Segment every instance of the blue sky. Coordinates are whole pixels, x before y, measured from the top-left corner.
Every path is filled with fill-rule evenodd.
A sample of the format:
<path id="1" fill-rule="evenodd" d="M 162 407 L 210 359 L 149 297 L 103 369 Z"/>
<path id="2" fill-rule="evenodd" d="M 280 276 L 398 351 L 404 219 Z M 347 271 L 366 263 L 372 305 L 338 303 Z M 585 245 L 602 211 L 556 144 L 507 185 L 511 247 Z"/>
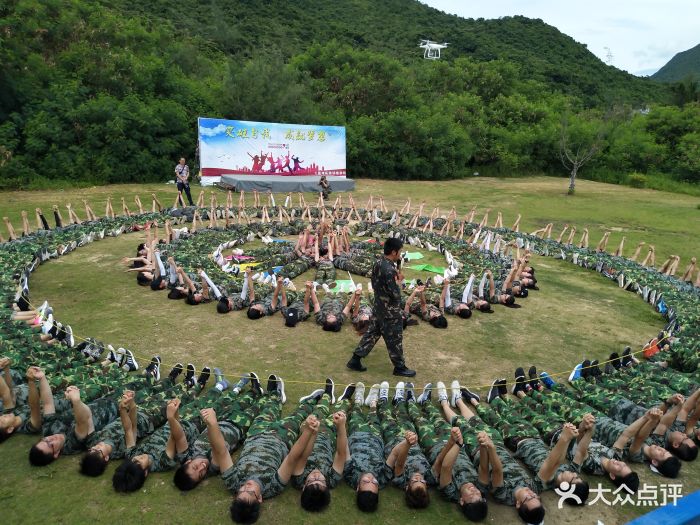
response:
<path id="1" fill-rule="evenodd" d="M 589 50 L 607 63 L 608 48 L 612 57 L 610 64 L 637 75 L 648 75 L 654 73 L 677 53 L 693 47 L 700 43 L 700 0 L 589 0 L 585 2 L 565 0 L 492 0 L 488 1 L 420 0 L 442 11 L 468 18 L 495 18 L 518 15 L 541 19 L 581 43 L 587 44 Z"/>

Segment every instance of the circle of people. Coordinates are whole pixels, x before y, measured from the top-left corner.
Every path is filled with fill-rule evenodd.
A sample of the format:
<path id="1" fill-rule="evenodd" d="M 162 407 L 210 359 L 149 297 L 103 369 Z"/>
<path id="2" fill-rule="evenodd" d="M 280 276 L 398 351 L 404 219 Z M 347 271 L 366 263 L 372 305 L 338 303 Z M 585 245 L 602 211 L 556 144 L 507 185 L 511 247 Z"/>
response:
<path id="1" fill-rule="evenodd" d="M 82 453 L 80 471 L 87 476 L 101 476 L 110 460 L 123 460 L 112 477 L 115 490 L 128 493 L 142 488 L 150 472 L 174 471 L 173 481 L 180 490 L 192 490 L 207 476 L 220 475 L 233 496 L 230 511 L 234 522 L 256 522 L 263 501 L 280 493 L 290 483 L 301 491 L 301 506 L 311 512 L 327 508 L 333 488 L 344 479 L 355 489 L 358 509 L 367 513 L 378 509 L 380 489 L 390 484 L 403 489 L 408 507 L 427 508 L 432 486 L 461 509 L 467 519 L 477 521 L 487 516 L 489 499 L 514 507 L 524 523 L 542 523 L 545 511 L 538 494 L 550 488 L 567 494 L 567 503 L 585 504 L 590 488 L 581 474 L 604 477 L 631 495 L 639 490 L 639 477 L 628 464 L 643 463 L 660 476 L 677 478 L 683 461 L 695 460 L 699 438 L 698 290 L 687 277 L 676 279 L 667 267 L 663 272 L 606 251 L 551 239 L 551 225 L 530 235 L 502 227 L 473 222 L 474 210 L 461 222 L 453 215 L 410 213 L 410 202 L 392 214 L 370 203 L 365 209 L 350 206 L 279 206 L 280 221 L 270 221 L 265 207 L 192 208 L 157 210 L 155 195 L 152 213 L 115 215 L 80 221 L 70 208 L 72 224 L 46 227 L 0 245 L 6 301 L 0 310 L 2 330 L 0 441 L 20 432 L 43 436 L 29 451 L 29 462 L 41 467 L 64 455 Z M 443 252 L 448 266 L 429 283 L 405 283 L 406 325 L 412 312 L 441 329 L 446 312 L 467 319 L 473 310 L 488 311 L 492 303 L 511 306 L 537 285 L 527 252 L 563 259 L 606 276 L 653 305 L 669 323 L 638 352 L 611 355 L 602 363 L 585 359 L 572 369 L 567 386 L 533 367 L 516 369 L 511 381 L 497 377 L 484 398 L 457 381 L 425 384 L 419 394 L 412 383 L 350 384 L 337 398 L 333 381 L 301 398 L 291 415 L 281 416 L 286 397 L 283 378 L 270 374 L 264 387 L 255 372 L 241 374 L 235 383 L 219 369 L 205 367 L 198 376 L 195 365 L 178 363 L 161 378 L 161 359 L 155 355 L 142 373 L 134 353 L 90 338 L 77 342 L 70 326 L 58 322 L 48 302 L 36 307 L 29 300 L 29 276 L 40 264 L 98 239 L 145 228 L 150 238 L 133 262 L 138 282 L 194 305 L 215 299 L 219 313 L 246 308 L 251 320 L 284 308 L 285 325 L 292 326 L 314 311 L 325 330 L 336 331 L 345 317 L 353 316 L 358 333 L 372 322 L 371 307 L 355 286 L 344 305 L 333 293 L 335 267 L 366 276 L 381 247 L 380 237 Z M 316 280 L 305 285 L 304 297 L 284 304 L 295 269 L 299 275 L 316 264 Z M 257 251 L 239 251 L 251 235 L 260 237 L 266 245 Z M 248 256 L 264 262 L 257 276 L 245 267 Z M 276 242 L 273 236 L 298 235 L 297 244 Z M 166 240 L 161 243 L 154 224 L 165 221 Z M 211 255 L 200 250 L 226 238 Z M 318 285 L 326 292 L 323 302 L 314 299 Z M 473 292 L 477 272 L 483 274 L 477 294 Z M 196 227 L 203 213 L 209 227 Z M 369 240 L 350 240 L 350 231 Z M 240 454 L 234 463 L 230 454 L 241 446 Z M 463 289 L 452 298 L 455 282 Z M 175 228 L 190 219 L 191 228 Z M 255 288 L 266 290 L 258 301 Z M 215 285 L 207 271 L 221 280 Z M 315 233 L 304 221 L 315 222 Z M 192 281 L 199 272 L 200 286 Z"/>

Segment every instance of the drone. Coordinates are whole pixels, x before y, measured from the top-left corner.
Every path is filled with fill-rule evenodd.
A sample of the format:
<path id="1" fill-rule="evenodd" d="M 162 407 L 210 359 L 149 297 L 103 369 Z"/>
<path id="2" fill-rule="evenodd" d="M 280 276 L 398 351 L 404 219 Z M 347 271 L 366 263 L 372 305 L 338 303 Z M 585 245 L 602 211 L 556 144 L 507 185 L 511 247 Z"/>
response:
<path id="1" fill-rule="evenodd" d="M 436 60 L 440 58 L 440 50 L 445 48 L 450 44 L 446 42 L 441 44 L 430 40 L 425 39 L 421 39 L 419 47 L 424 49 L 424 59 Z"/>

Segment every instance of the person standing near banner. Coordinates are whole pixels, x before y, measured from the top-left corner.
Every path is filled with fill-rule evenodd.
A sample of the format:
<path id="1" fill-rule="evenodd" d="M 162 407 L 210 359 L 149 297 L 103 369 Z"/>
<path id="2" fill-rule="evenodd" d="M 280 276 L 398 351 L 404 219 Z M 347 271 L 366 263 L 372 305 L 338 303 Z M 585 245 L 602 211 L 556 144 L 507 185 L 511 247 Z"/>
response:
<path id="1" fill-rule="evenodd" d="M 190 191 L 189 180 L 189 168 L 184 157 L 183 156 L 175 167 L 175 172 L 178 192 L 180 192 L 180 200 L 184 206 L 184 201 L 181 196 L 182 192 L 184 191 L 188 199 L 190 206 L 194 206 Z"/>
<path id="2" fill-rule="evenodd" d="M 388 238 L 384 244 L 384 256 L 377 260 L 372 269 L 371 279 L 375 300 L 375 316 L 346 366 L 351 370 L 360 371 L 367 370 L 360 360 L 369 354 L 379 339 L 383 337 L 391 360 L 394 367 L 393 374 L 399 376 L 412 377 L 416 375 L 415 371 L 407 368 L 404 360 L 402 343 L 403 331 L 403 321 L 401 303 L 401 289 L 400 284 L 403 279 L 400 269 L 401 251 L 404 242 L 396 238 Z"/>

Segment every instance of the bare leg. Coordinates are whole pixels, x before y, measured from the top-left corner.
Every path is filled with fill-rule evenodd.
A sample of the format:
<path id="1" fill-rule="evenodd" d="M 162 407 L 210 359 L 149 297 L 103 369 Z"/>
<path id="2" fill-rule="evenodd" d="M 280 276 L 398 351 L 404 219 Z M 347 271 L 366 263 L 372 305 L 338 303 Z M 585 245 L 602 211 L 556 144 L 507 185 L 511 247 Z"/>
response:
<path id="1" fill-rule="evenodd" d="M 152 195 L 152 211 L 155 212 L 157 208 L 158 213 L 162 211 L 162 206 L 160 202 L 156 196 L 154 192 Z"/>
<path id="2" fill-rule="evenodd" d="M 502 213 L 499 211 L 497 214 L 497 218 L 495 224 L 494 223 L 494 228 L 502 228 L 503 222 Z"/>
<path id="3" fill-rule="evenodd" d="M 125 215 L 127 217 L 131 217 L 131 214 L 129 209 L 127 205 L 124 197 L 121 198 L 122 203 L 122 207 L 123 215 Z"/>
<path id="4" fill-rule="evenodd" d="M 511 229 L 515 232 L 519 232 L 519 226 L 521 218 L 521 214 L 518 214 L 516 220 L 513 225 Z"/>
<path id="5" fill-rule="evenodd" d="M 659 273 L 666 274 L 670 266 L 672 261 L 672 257 L 669 257 L 662 265 L 659 269 Z"/>
<path id="6" fill-rule="evenodd" d="M 69 221 L 73 224 L 81 224 L 81 222 L 77 215 L 73 209 L 70 203 L 66 205 L 69 215 Z"/>
<path id="7" fill-rule="evenodd" d="M 558 237 L 557 240 L 558 243 L 561 243 L 564 235 L 568 229 L 569 228 L 568 224 L 566 224 L 561 232 Z"/>
<path id="8" fill-rule="evenodd" d="M 623 256 L 623 253 L 624 245 L 626 237 L 623 236 L 623 237 L 619 245 L 614 254 L 616 256 Z"/>
<path id="9" fill-rule="evenodd" d="M 692 280 L 692 276 L 695 270 L 697 261 L 695 257 L 692 257 L 690 263 L 687 267 L 683 275 L 681 280 L 684 281 L 690 281 Z"/>
<path id="10" fill-rule="evenodd" d="M 8 231 L 8 236 L 10 240 L 10 241 L 14 241 L 17 238 L 13 227 L 8 217 L 3 217 L 3 221 L 5 222 L 6 227 Z"/>
<path id="11" fill-rule="evenodd" d="M 598 252 L 604 252 L 606 249 L 608 241 L 610 234 L 610 232 L 605 232 L 605 233 L 601 240 L 598 244 L 596 248 L 597 253 Z"/>
<path id="12" fill-rule="evenodd" d="M 567 240 L 566 244 L 570 246 L 573 244 L 575 235 L 576 233 L 576 228 L 574 227 L 572 227 L 568 237 Z"/>
<path id="13" fill-rule="evenodd" d="M 199 193 L 196 204 L 197 207 L 202 208 L 204 207 L 204 201 L 205 191 L 203 190 L 202 189 Z"/>
<path id="14" fill-rule="evenodd" d="M 21 212 L 22 222 L 23 232 L 23 236 L 27 236 L 30 234 L 30 230 L 27 212 L 23 210 Z"/>
<path id="15" fill-rule="evenodd" d="M 137 206 L 139 210 L 139 214 L 143 214 L 144 212 L 143 206 L 139 196 L 137 194 L 134 199 Z"/>

